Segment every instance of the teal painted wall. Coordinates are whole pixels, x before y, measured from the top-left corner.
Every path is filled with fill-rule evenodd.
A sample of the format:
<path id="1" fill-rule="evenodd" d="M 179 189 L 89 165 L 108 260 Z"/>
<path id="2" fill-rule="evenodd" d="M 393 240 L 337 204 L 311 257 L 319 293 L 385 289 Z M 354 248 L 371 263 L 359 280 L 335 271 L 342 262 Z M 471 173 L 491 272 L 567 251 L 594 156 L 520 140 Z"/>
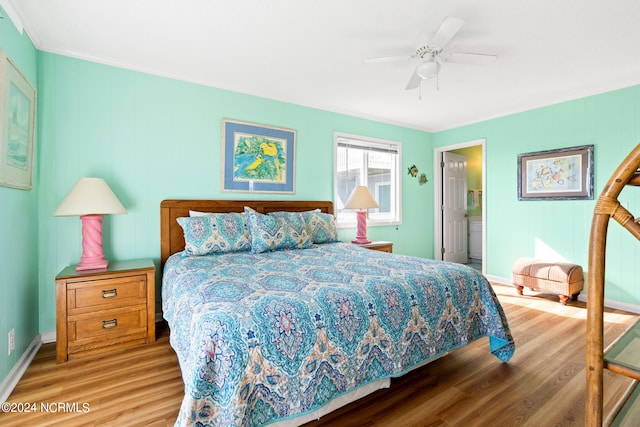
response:
<path id="1" fill-rule="evenodd" d="M 403 142 L 403 169 L 415 164 L 430 180 L 425 186 L 403 172 L 402 202 L 403 222 L 399 227 L 368 227 L 369 238 L 394 241 L 394 252 L 433 258 L 433 148 L 486 138 L 487 185 L 484 212 L 487 217 L 487 273 L 508 279 L 513 261 L 517 256 L 556 256 L 587 266 L 588 233 L 595 201 L 518 202 L 516 195 L 516 159 L 518 153 L 587 144 L 595 144 L 595 186 L 597 194 L 622 158 L 638 141 L 640 86 L 555 105 L 434 134 L 144 74 L 37 51 L 26 35 L 19 35 L 8 19 L 0 20 L 0 47 L 4 48 L 38 90 L 38 120 L 33 191 L 24 191 L 0 187 L 0 266 L 3 294 L 0 304 L 0 379 L 5 377 L 37 333 L 55 330 L 54 276 L 66 265 L 78 262 L 82 232 L 78 218 L 53 218 L 53 211 L 80 176 L 99 176 L 106 179 L 127 209 L 129 214 L 105 218 L 105 249 L 108 259 L 159 258 L 159 201 L 168 198 L 281 198 L 277 195 L 222 193 L 220 189 L 220 125 L 223 117 L 297 129 L 297 194 L 283 197 L 294 199 L 333 199 L 333 132 L 338 131 Z M 638 254 L 640 245 L 615 223 L 610 228 L 606 298 L 640 305 Z M 623 201 L 632 212 L 638 212 L 640 193 L 624 192 Z M 7 331 L 16 327 L 16 353 L 7 358 Z M 351 240 L 354 229 L 339 230 L 341 239 Z"/>
<path id="2" fill-rule="evenodd" d="M 3 295 L 0 299 L 0 384 L 7 375 L 39 332 L 38 285 L 38 207 L 37 203 L 38 185 L 38 170 L 37 165 L 40 158 L 36 150 L 34 158 L 33 189 L 29 191 L 0 187 L 0 291 Z M 34 87 L 37 87 L 37 52 L 26 34 L 19 34 L 0 7 L 0 14 L 6 18 L 0 20 L 0 45 Z M 8 357 L 8 331 L 15 327 L 15 351 Z"/>
<path id="3" fill-rule="evenodd" d="M 516 257 L 553 257 L 581 264 L 586 272 L 588 261 L 588 240 L 595 201 L 517 201 L 517 155 L 521 153 L 590 144 L 594 144 L 594 191 L 597 197 L 619 163 L 640 141 L 640 86 L 627 88 L 440 132 L 434 135 L 434 146 L 439 147 L 486 137 L 486 205 L 482 208 L 486 217 L 487 261 L 487 274 L 507 278 L 511 278 L 511 267 Z M 609 228 L 606 279 L 606 299 L 637 305 L 640 304 L 640 265 L 637 261 L 640 254 L 640 244 L 629 234 L 613 221 Z M 640 210 L 640 192 L 627 189 L 622 194 L 621 201 L 636 216 Z"/>
<path id="4" fill-rule="evenodd" d="M 55 330 L 55 305 L 54 278 L 66 265 L 77 263 L 81 253 L 81 225 L 77 217 L 52 217 L 53 212 L 79 177 L 97 176 L 105 179 L 128 211 L 127 215 L 109 216 L 104 219 L 105 254 L 109 259 L 159 258 L 159 207 L 161 200 L 172 198 L 214 199 L 219 198 L 333 200 L 333 133 L 337 131 L 402 142 L 403 168 L 415 163 L 433 165 L 431 134 L 405 128 L 126 70 L 47 53 L 39 53 L 41 149 L 41 189 L 39 198 L 40 254 L 39 271 L 40 331 Z M 295 195 L 221 193 L 221 120 L 228 118 L 289 128 L 297 130 Z M 432 258 L 433 190 L 430 184 L 419 186 L 416 180 L 402 173 L 403 223 L 397 227 L 368 227 L 369 238 L 394 241 L 395 252 Z M 355 233 L 354 229 L 339 230 L 341 239 L 351 240 Z"/>

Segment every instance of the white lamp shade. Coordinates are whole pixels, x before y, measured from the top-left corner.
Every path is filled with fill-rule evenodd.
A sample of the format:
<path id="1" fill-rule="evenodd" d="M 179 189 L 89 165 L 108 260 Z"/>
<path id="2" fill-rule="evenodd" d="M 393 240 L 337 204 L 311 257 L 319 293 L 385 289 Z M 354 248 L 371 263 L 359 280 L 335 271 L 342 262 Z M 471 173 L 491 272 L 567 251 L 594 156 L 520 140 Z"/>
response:
<path id="1" fill-rule="evenodd" d="M 436 76 L 440 68 L 440 64 L 434 61 L 428 61 L 421 64 L 417 67 L 416 72 L 421 78 L 426 79 L 432 78 Z"/>
<path id="2" fill-rule="evenodd" d="M 75 216 L 94 215 L 117 214 L 123 214 L 128 213 L 104 180 L 100 178 L 90 178 L 86 177 L 79 179 L 53 214 L 55 216 Z"/>
<path id="3" fill-rule="evenodd" d="M 377 203 L 366 186 L 357 186 L 351 194 L 344 207 L 344 209 L 358 209 L 379 208 Z"/>

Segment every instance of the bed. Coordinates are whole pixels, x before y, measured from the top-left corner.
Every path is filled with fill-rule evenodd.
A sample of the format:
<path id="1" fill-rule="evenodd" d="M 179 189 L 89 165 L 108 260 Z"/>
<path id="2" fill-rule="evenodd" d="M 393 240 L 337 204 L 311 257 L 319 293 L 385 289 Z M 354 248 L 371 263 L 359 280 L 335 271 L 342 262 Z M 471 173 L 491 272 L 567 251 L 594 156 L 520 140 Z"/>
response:
<path id="1" fill-rule="evenodd" d="M 335 229 L 331 232 L 333 208 L 332 202 L 296 201 L 169 200 L 161 201 L 162 312 L 170 328 L 170 342 L 178 357 L 186 393 L 175 425 L 227 426 L 300 425 L 389 384 L 389 380 L 483 337 L 488 337 L 488 350 L 504 363 L 510 359 L 515 348 L 505 315 L 488 281 L 479 273 L 468 266 L 370 250 L 336 240 Z M 211 243 L 211 231 L 201 224 L 214 224 L 214 234 L 238 229 L 231 226 L 240 216 L 251 239 L 249 251 L 243 236 L 237 240 Z M 264 241 L 263 225 L 269 233 L 279 226 L 288 229 L 297 243 L 292 247 L 258 246 Z M 202 235 L 210 240 L 203 254 Z"/>

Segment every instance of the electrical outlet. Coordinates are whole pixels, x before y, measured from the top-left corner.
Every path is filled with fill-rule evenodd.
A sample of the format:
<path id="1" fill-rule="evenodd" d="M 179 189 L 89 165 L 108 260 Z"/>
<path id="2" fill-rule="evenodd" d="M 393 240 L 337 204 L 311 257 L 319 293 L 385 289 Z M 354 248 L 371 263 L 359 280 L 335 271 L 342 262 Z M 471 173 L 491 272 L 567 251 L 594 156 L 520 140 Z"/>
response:
<path id="1" fill-rule="evenodd" d="M 15 329 L 11 329 L 8 334 L 8 355 L 11 355 L 12 353 L 15 349 Z"/>

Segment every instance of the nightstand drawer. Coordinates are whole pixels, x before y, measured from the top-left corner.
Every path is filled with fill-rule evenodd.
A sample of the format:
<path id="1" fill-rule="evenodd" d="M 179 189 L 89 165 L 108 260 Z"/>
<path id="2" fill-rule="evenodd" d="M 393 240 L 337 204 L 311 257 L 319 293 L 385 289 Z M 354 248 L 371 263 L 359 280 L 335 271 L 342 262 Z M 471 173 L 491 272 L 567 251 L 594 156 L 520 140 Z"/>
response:
<path id="1" fill-rule="evenodd" d="M 112 279 L 104 279 L 81 283 L 68 285 L 67 294 L 67 306 L 69 310 L 108 305 L 121 306 L 126 305 L 130 305 L 146 301 L 146 275 L 138 275 Z"/>
<path id="2" fill-rule="evenodd" d="M 77 318 L 70 318 L 68 323 L 69 329 L 69 341 L 80 340 L 98 336 L 106 338 L 110 335 L 115 336 L 128 333 L 138 329 L 143 337 L 146 332 L 146 306 L 142 306 L 141 308 L 133 310 L 129 308 L 103 311 L 92 315 L 75 316 Z"/>
<path id="3" fill-rule="evenodd" d="M 106 269 L 78 271 L 75 265 L 65 267 L 56 277 L 56 361 L 60 362 L 138 345 L 155 342 L 155 264 L 149 259 L 123 261 L 111 261 Z"/>
<path id="4" fill-rule="evenodd" d="M 358 244 L 358 246 L 366 248 L 372 250 L 376 250 L 376 251 L 392 253 L 392 251 L 393 243 L 388 241 L 374 241 L 367 244 Z"/>

